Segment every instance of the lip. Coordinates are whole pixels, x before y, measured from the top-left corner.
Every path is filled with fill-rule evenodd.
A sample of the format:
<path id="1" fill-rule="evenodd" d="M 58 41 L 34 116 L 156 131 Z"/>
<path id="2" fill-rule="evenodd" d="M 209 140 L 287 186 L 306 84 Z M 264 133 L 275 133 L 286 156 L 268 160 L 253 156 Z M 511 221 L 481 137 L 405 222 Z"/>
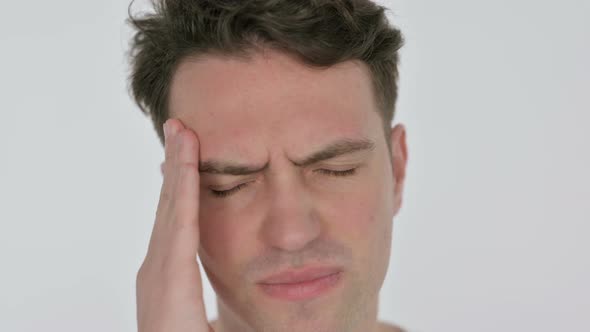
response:
<path id="1" fill-rule="evenodd" d="M 269 276 L 258 282 L 259 287 L 268 295 L 281 300 L 296 301 L 305 300 L 317 297 L 327 292 L 336 286 L 342 277 L 342 270 L 336 267 L 322 266 L 293 270 L 288 270 Z"/>

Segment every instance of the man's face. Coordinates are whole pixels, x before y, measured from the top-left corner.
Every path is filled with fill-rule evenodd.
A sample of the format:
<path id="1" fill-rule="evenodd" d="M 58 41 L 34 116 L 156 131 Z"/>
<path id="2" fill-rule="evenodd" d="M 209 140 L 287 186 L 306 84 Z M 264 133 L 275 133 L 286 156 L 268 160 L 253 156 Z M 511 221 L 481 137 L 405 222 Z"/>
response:
<path id="1" fill-rule="evenodd" d="M 327 69 L 311 69 L 283 53 L 268 50 L 247 60 L 214 56 L 183 62 L 175 73 L 170 94 L 171 117 L 178 118 L 198 136 L 200 144 L 200 259 L 219 300 L 220 323 L 229 330 L 284 331 L 350 331 L 376 322 L 378 296 L 389 262 L 393 217 L 400 207 L 406 156 L 404 128 L 399 126 L 384 136 L 382 121 L 377 111 L 367 67 L 358 62 L 349 61 Z M 386 139 L 391 139 L 394 158 L 391 164 Z"/>

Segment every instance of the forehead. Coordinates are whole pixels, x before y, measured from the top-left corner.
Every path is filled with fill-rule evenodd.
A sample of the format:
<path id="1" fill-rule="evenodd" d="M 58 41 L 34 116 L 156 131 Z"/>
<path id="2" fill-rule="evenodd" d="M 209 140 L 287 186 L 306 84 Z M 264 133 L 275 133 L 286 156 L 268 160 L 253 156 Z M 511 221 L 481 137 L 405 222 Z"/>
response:
<path id="1" fill-rule="evenodd" d="M 293 57 L 280 52 L 268 50 L 263 53 L 257 53 L 248 59 L 242 59 L 212 55 L 183 61 L 179 66 L 173 78 L 170 93 L 170 116 L 179 118 L 198 134 L 204 155 L 214 145 L 216 154 L 231 153 L 255 154 L 263 151 L 254 151 L 258 147 L 269 149 L 287 149 L 294 154 L 303 154 L 310 149 L 310 145 L 317 146 L 339 138 L 377 137 L 376 128 L 381 128 L 380 119 L 376 110 L 368 68 L 362 62 L 348 61 L 326 68 L 314 68 L 306 66 Z"/>

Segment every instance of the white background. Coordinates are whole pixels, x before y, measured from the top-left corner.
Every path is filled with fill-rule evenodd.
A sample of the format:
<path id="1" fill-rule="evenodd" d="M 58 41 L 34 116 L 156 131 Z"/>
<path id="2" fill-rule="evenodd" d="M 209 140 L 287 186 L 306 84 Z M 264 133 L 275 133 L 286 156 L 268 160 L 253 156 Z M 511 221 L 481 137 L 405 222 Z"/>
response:
<path id="1" fill-rule="evenodd" d="M 381 317 L 415 331 L 536 331 L 590 331 L 590 18 L 590 1 L 504 0 L 489 1 L 447 0 L 396 0 L 383 3 L 391 7 L 390 20 L 403 29 L 407 42 L 403 49 L 397 121 L 407 125 L 410 157 L 404 205 L 395 223 L 391 266 L 382 294 Z M 161 182 L 159 167 L 164 155 L 151 124 L 133 104 L 126 90 L 127 65 L 124 56 L 130 31 L 124 24 L 128 1 L 116 0 L 0 1 L 0 331 L 135 331 L 135 275 L 147 248 Z M 208 315 L 216 316 L 211 290 L 207 288 Z"/>

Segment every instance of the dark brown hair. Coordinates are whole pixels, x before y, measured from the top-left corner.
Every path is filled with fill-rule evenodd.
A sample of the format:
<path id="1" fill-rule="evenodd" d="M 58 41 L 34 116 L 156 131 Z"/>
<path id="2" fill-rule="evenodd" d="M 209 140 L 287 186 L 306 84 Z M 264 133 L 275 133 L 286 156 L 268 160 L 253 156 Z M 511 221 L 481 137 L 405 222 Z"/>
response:
<path id="1" fill-rule="evenodd" d="M 129 7 L 129 17 L 126 21 L 135 29 L 128 54 L 131 70 L 129 77 L 131 94 L 141 111 L 150 116 L 163 145 L 164 141 L 162 125 L 169 118 L 168 105 L 169 90 L 174 72 L 182 59 L 208 54 L 214 54 L 244 57 L 261 45 L 294 55 L 307 65 L 318 67 L 327 67 L 348 60 L 360 60 L 367 64 L 370 70 L 376 100 L 387 134 L 394 116 L 397 93 L 399 50 L 403 44 L 403 38 L 399 30 L 390 25 L 385 14 L 386 8 L 378 5 L 370 0 L 151 0 L 155 11 L 135 17 L 131 12 L 132 1 Z"/>

